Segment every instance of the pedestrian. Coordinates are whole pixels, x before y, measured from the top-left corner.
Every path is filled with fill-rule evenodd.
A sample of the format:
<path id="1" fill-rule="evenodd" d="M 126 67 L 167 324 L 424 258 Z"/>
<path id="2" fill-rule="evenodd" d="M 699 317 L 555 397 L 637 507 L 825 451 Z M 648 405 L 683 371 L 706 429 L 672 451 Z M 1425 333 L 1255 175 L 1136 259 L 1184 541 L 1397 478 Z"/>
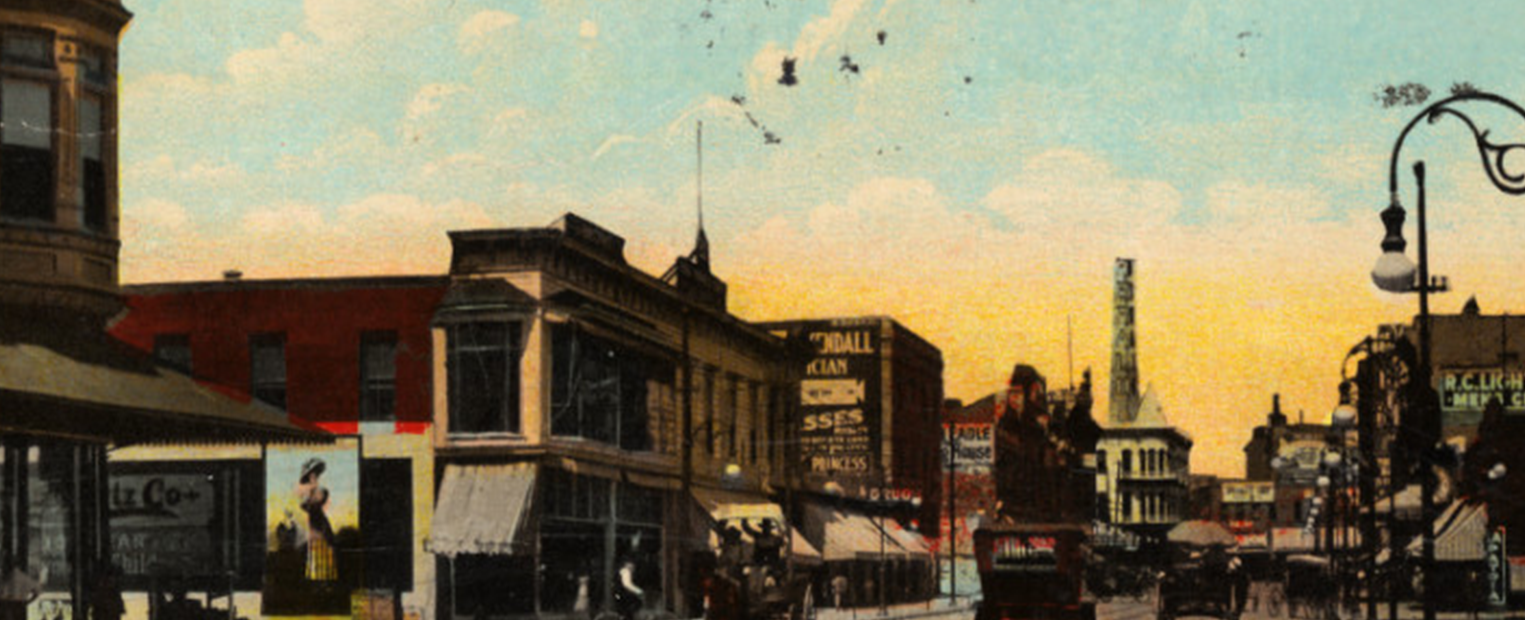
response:
<path id="1" fill-rule="evenodd" d="M 616 609 L 622 620 L 634 620 L 636 614 L 643 606 L 643 600 L 644 590 L 635 583 L 635 575 L 636 569 L 634 560 L 628 557 L 623 560 L 618 570 L 618 579 L 616 583 L 615 594 Z"/>
<path id="2" fill-rule="evenodd" d="M 844 597 L 848 594 L 849 584 L 848 580 L 845 575 L 838 573 L 831 581 L 832 588 L 834 599 L 834 605 L 836 609 L 843 609 Z"/>
<path id="3" fill-rule="evenodd" d="M 775 573 L 779 572 L 779 568 L 781 564 L 784 541 L 780 533 L 775 527 L 773 519 L 763 519 L 759 527 L 755 528 L 746 520 L 742 520 L 742 529 L 753 538 L 754 549 L 753 556 L 754 565 L 765 567 Z"/>

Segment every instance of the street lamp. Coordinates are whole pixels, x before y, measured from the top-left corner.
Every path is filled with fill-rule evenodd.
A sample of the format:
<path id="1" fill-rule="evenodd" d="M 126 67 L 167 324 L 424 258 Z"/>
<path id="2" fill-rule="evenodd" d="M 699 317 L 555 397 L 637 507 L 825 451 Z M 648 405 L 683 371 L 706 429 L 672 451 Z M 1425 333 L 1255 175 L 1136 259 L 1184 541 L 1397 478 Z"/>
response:
<path id="1" fill-rule="evenodd" d="M 1525 175 L 1511 174 L 1503 168 L 1507 152 L 1525 148 L 1525 144 L 1497 144 L 1489 140 L 1489 131 L 1480 128 L 1454 105 L 1463 103 L 1484 102 L 1497 104 L 1525 120 L 1525 110 L 1511 101 L 1489 93 L 1473 92 L 1450 97 L 1427 107 L 1404 127 L 1393 147 L 1389 170 L 1390 205 L 1380 214 L 1387 232 L 1381 243 L 1383 253 L 1372 272 L 1373 282 L 1384 291 L 1399 293 L 1419 293 L 1419 362 L 1414 370 L 1415 389 L 1410 394 L 1410 407 L 1405 410 L 1405 419 L 1417 414 L 1417 424 L 1405 424 L 1417 450 L 1421 468 L 1421 516 L 1423 543 L 1422 565 L 1424 620 L 1434 620 L 1436 616 L 1433 581 L 1434 541 L 1433 521 L 1436 517 L 1433 494 L 1436 484 L 1426 462 L 1433 455 L 1441 433 L 1437 399 L 1431 381 L 1431 358 L 1429 293 L 1448 290 L 1444 277 L 1432 278 L 1429 272 L 1424 189 L 1424 161 L 1417 161 L 1413 167 L 1416 183 L 1416 223 L 1418 242 L 1417 266 L 1403 254 L 1406 244 L 1401 234 L 1405 213 L 1398 194 L 1398 159 L 1405 139 L 1422 118 L 1432 123 L 1446 115 L 1461 121 L 1472 133 L 1489 179 L 1500 190 L 1511 195 L 1525 194 Z"/>

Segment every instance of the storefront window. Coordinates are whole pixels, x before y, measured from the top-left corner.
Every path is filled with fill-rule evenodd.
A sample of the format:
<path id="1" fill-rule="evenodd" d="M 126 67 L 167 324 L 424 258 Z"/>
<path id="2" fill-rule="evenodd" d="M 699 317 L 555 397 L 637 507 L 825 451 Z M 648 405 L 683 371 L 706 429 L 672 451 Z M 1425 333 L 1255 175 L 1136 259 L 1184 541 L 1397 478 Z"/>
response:
<path id="1" fill-rule="evenodd" d="M 661 491 L 548 469 L 543 487 L 544 518 L 540 528 L 540 610 L 549 613 L 595 612 L 608 607 L 607 598 L 616 586 L 618 566 L 628 559 L 635 564 L 634 582 L 647 593 L 645 603 L 650 608 L 662 602 L 663 498 Z"/>
<path id="2" fill-rule="evenodd" d="M 28 451 L 28 495 L 27 544 L 30 569 L 37 572 L 45 592 L 68 592 L 72 572 L 69 557 L 69 527 L 73 517 L 71 507 L 76 504 L 74 495 L 72 446 L 55 444 L 30 447 Z"/>

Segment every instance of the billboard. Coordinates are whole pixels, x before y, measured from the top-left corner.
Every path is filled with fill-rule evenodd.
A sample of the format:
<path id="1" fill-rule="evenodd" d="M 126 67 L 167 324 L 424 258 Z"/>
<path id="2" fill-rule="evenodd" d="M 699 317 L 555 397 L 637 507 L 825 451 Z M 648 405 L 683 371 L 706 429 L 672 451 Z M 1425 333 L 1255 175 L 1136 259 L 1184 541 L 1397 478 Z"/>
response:
<path id="1" fill-rule="evenodd" d="M 993 463 L 993 423 L 954 423 L 944 425 L 944 442 L 940 449 L 943 464 L 952 463 L 956 472 L 968 474 L 989 474 Z M 948 450 L 952 447 L 951 456 Z"/>
<path id="2" fill-rule="evenodd" d="M 835 320 L 808 322 L 801 325 L 801 334 L 810 345 L 811 354 L 800 387 L 801 414 L 797 435 L 806 471 L 813 476 L 870 478 L 878 469 L 878 446 L 881 440 L 881 383 L 882 361 L 879 322 L 875 320 Z"/>
<path id="3" fill-rule="evenodd" d="M 350 591 L 359 584 L 358 554 L 361 550 L 359 526 L 359 451 L 356 442 L 341 442 L 335 445 L 271 446 L 266 453 L 266 509 L 267 515 L 266 576 L 262 602 L 264 615 L 344 615 L 350 612 Z"/>
<path id="4" fill-rule="evenodd" d="M 1226 504 L 1255 503 L 1275 503 L 1275 487 L 1273 482 L 1267 481 L 1255 481 L 1253 482 L 1223 482 L 1222 487 L 1222 502 Z"/>
<path id="5" fill-rule="evenodd" d="M 1525 370 L 1441 368 L 1438 372 L 1437 383 L 1445 425 L 1466 425 L 1479 423 L 1484 409 L 1488 402 L 1496 398 L 1504 405 L 1505 413 L 1511 415 L 1525 415 Z"/>

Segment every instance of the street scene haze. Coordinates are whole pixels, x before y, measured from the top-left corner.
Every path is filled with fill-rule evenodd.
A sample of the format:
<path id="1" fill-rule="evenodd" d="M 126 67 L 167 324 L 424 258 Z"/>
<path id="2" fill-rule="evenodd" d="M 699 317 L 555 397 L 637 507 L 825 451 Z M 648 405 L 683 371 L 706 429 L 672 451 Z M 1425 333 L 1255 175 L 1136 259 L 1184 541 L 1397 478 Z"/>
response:
<path id="1" fill-rule="evenodd" d="M 289 616 L 397 619 L 736 620 L 1218 618 L 1388 619 L 1525 615 L 1525 491 L 1525 285 L 1525 75 L 1516 68 L 1525 6 L 1502 2 L 1106 2 L 919 0 L 0 0 L 0 620 L 240 619 Z"/>

